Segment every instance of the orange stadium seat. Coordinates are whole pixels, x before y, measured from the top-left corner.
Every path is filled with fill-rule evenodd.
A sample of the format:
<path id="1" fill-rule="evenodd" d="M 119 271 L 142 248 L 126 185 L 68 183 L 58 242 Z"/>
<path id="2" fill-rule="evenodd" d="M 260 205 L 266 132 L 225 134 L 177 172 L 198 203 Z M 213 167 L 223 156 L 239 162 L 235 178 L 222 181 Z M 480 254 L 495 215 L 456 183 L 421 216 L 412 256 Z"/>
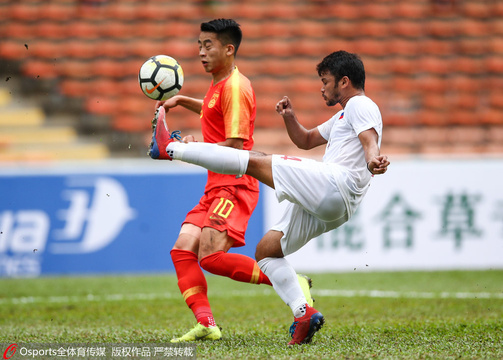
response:
<path id="1" fill-rule="evenodd" d="M 97 55 L 106 58 L 121 60 L 125 58 L 132 57 L 136 55 L 141 55 L 138 53 L 136 53 L 136 48 L 139 44 L 140 40 L 136 38 L 126 39 L 106 38 L 96 42 L 96 48 Z"/>
<path id="2" fill-rule="evenodd" d="M 26 41 L 35 37 L 36 36 L 35 25 L 29 23 L 14 21 L 9 21 L 4 24 L 0 29 L 1 36 L 5 39 L 13 40 L 17 39 L 21 40 Z"/>
<path id="3" fill-rule="evenodd" d="M 418 112 L 417 116 L 418 124 L 422 125 L 431 126 L 444 126 L 448 124 L 448 113 L 445 111 L 430 110 L 424 109 Z"/>
<path id="4" fill-rule="evenodd" d="M 403 2 L 396 2 L 392 8 L 393 18 L 405 18 L 422 19 L 429 14 L 429 3 L 424 1 L 412 2 L 405 1 Z"/>
<path id="5" fill-rule="evenodd" d="M 294 41 L 290 45 L 291 49 L 289 54 L 301 56 L 317 57 L 321 57 L 326 55 L 327 51 L 330 51 L 330 49 L 327 49 L 328 45 L 326 41 L 307 38 L 302 38 Z"/>
<path id="6" fill-rule="evenodd" d="M 449 77 L 448 81 L 450 85 L 450 88 L 455 89 L 462 92 L 474 92 L 476 93 L 481 90 L 481 88 L 486 86 L 486 84 L 482 84 L 479 80 L 474 79 L 474 77 L 467 74 L 453 74 Z"/>
<path id="7" fill-rule="evenodd" d="M 80 80 L 72 79 L 63 79 L 60 84 L 60 89 L 61 93 L 67 96 L 72 97 L 80 97 L 84 94 L 88 94 L 92 91 L 92 87 L 88 86 L 88 83 Z M 100 88 L 96 88 L 97 91 Z"/>
<path id="8" fill-rule="evenodd" d="M 490 35 L 489 28 L 490 30 L 490 25 L 484 20 L 466 18 L 460 21 L 458 29 L 458 33 L 463 36 L 474 37 L 481 37 Z"/>
<path id="9" fill-rule="evenodd" d="M 327 25 L 326 29 L 328 36 L 332 36 L 340 38 L 347 38 L 351 39 L 358 36 L 359 26 L 358 22 L 354 21 L 346 21 L 338 21 Z"/>
<path id="10" fill-rule="evenodd" d="M 457 49 L 457 53 L 461 55 L 486 55 L 489 51 L 490 43 L 483 38 L 477 38 L 463 37 L 457 41 L 456 47 Z"/>
<path id="11" fill-rule="evenodd" d="M 363 37 L 365 38 L 354 39 L 353 43 L 355 47 L 355 51 L 362 56 L 369 56 L 380 57 L 387 56 L 389 53 L 385 40 L 382 40 L 373 38 L 369 38 Z"/>
<path id="12" fill-rule="evenodd" d="M 418 49 L 425 54 L 439 55 L 439 56 L 443 55 L 447 56 L 450 55 L 455 54 L 456 50 L 456 43 L 445 39 L 438 39 L 426 38 L 428 39 L 423 39 L 419 42 L 417 44 Z"/>
<path id="13" fill-rule="evenodd" d="M 398 93 L 405 94 L 412 96 L 416 94 L 420 91 L 418 88 L 418 81 L 415 77 L 406 75 L 394 75 L 390 80 L 386 81 L 386 89 L 390 89 Z M 366 83 L 366 87 L 372 89 L 372 85 L 374 81 L 373 79 L 369 79 Z"/>
<path id="14" fill-rule="evenodd" d="M 448 120 L 449 124 L 460 125 L 476 125 L 478 122 L 478 117 L 477 112 L 473 111 L 464 110 L 453 108 L 455 109 L 451 109 L 448 113 Z"/>
<path id="15" fill-rule="evenodd" d="M 491 13 L 491 8 L 486 2 L 482 2 L 471 0 L 467 0 L 469 1 L 464 1 L 459 4 L 460 13 L 467 17 L 484 19 L 490 17 Z"/>
<path id="16" fill-rule="evenodd" d="M 65 43 L 62 50 L 64 52 L 64 56 L 71 58 L 84 59 L 91 59 L 95 57 L 100 55 L 99 51 L 105 46 L 104 42 L 80 40 L 75 40 Z"/>
<path id="17" fill-rule="evenodd" d="M 498 90 L 500 91 L 493 91 L 489 92 L 488 97 L 488 101 L 490 106 L 496 109 L 503 110 L 503 89 Z M 502 117 L 502 122 L 503 120 L 503 115 Z"/>
<path id="18" fill-rule="evenodd" d="M 11 19 L 19 20 L 24 21 L 34 21 L 39 18 L 39 14 L 41 7 L 39 3 L 35 3 L 29 4 L 19 1 L 12 4 L 7 14 Z"/>
<path id="19" fill-rule="evenodd" d="M 422 54 L 421 48 L 417 41 L 409 39 L 405 39 L 393 37 L 382 41 L 382 46 L 386 49 L 387 53 L 391 55 L 410 56 L 417 56 Z"/>
<path id="20" fill-rule="evenodd" d="M 436 110 L 441 110 L 446 108 L 447 104 L 447 97 L 443 94 L 431 93 L 429 94 L 424 94 L 422 97 L 421 106 L 423 109 Z"/>
<path id="21" fill-rule="evenodd" d="M 397 36 L 411 38 L 419 38 L 424 36 L 428 25 L 423 21 L 408 19 L 396 19 L 391 22 L 390 28 L 392 35 Z"/>
<path id="22" fill-rule="evenodd" d="M 80 79 L 87 79 L 93 76 L 94 70 L 91 62 L 78 60 L 73 60 L 68 59 L 57 63 L 57 68 L 58 74 L 64 77 Z"/>
<path id="23" fill-rule="evenodd" d="M 101 36 L 108 38 L 127 39 L 136 36 L 132 30 L 132 26 L 130 23 L 118 21 L 108 21 L 99 27 Z"/>
<path id="24" fill-rule="evenodd" d="M 99 30 L 98 26 L 91 21 L 84 20 L 80 19 L 72 20 L 71 26 L 67 26 L 66 30 L 67 36 L 82 39 L 96 39 L 100 37 Z"/>
<path id="25" fill-rule="evenodd" d="M 87 111 L 94 114 L 105 115 L 110 115 L 114 114 L 119 107 L 119 99 L 105 96 L 95 96 L 87 98 L 85 107 Z M 127 101 L 126 99 L 122 99 L 123 102 Z"/>
<path id="26" fill-rule="evenodd" d="M 38 58 L 45 59 L 59 59 L 65 56 L 65 48 L 66 44 L 61 44 L 60 42 L 52 41 L 43 40 L 39 41 L 36 41 L 31 44 L 29 48 L 29 52 L 31 56 L 34 56 Z"/>
<path id="27" fill-rule="evenodd" d="M 499 55 L 501 56 L 490 56 L 486 58 L 485 67 L 489 73 L 494 74 L 503 74 L 503 55 Z"/>
<path id="28" fill-rule="evenodd" d="M 461 25 L 458 21 L 439 19 L 432 19 L 427 21 L 425 28 L 428 35 L 439 38 L 451 38 L 455 37 L 459 35 L 459 29 Z"/>
<path id="29" fill-rule="evenodd" d="M 290 41 L 286 41 L 282 39 L 278 38 L 266 38 L 261 41 L 261 53 L 256 55 L 266 55 L 283 57 L 288 56 L 295 47 Z"/>
<path id="30" fill-rule="evenodd" d="M 275 2 L 268 2 L 263 11 L 263 15 L 265 19 L 272 19 L 293 20 L 297 20 L 302 17 L 302 13 L 301 6 L 295 3 L 292 3 L 287 5 Z"/>
<path id="31" fill-rule="evenodd" d="M 270 21 L 266 20 L 262 22 L 257 22 L 257 27 L 258 29 L 254 28 L 254 30 L 258 31 L 258 34 L 255 34 L 255 37 L 266 37 L 285 38 L 292 37 L 297 29 L 301 27 L 300 23 L 274 19 Z"/>
<path id="32" fill-rule="evenodd" d="M 451 71 L 456 71 L 461 73 L 465 73 L 475 75 L 481 74 L 485 71 L 484 67 L 484 63 L 481 59 L 473 57 L 458 57 L 453 63 Z"/>
<path id="33" fill-rule="evenodd" d="M 503 126 L 503 122 L 502 113 L 500 109 L 489 109 L 485 111 L 478 114 L 478 119 L 481 124 L 490 125 L 496 125 Z"/>
<path id="34" fill-rule="evenodd" d="M 329 22 L 327 23 L 310 19 L 303 19 L 305 20 L 294 21 L 289 24 L 289 34 L 295 36 L 301 37 L 305 37 L 308 39 L 315 38 L 322 39 L 326 37 L 327 29 L 332 24 Z"/>
<path id="35" fill-rule="evenodd" d="M 53 79 L 59 75 L 57 63 L 51 61 L 37 60 L 32 60 L 23 63 L 22 68 L 23 73 L 29 77 L 34 78 L 49 79 Z"/>
<path id="36" fill-rule="evenodd" d="M 371 19 L 373 20 L 362 20 L 358 30 L 360 35 L 371 37 L 378 37 L 380 38 L 389 36 L 391 32 L 390 25 L 388 21 L 377 20 Z"/>
<path id="37" fill-rule="evenodd" d="M 324 6 L 323 10 L 326 15 L 330 18 L 334 18 L 338 21 L 341 19 L 347 20 L 351 20 L 360 19 L 362 12 L 362 6 L 355 2 L 351 2 L 347 3 L 343 2 L 331 2 Z"/>
<path id="38" fill-rule="evenodd" d="M 361 8 L 361 15 L 364 19 L 365 17 L 383 20 L 389 20 L 393 18 L 393 10 L 392 12 L 393 7 L 391 2 L 380 3 L 378 2 L 366 2 Z"/>
<path id="39" fill-rule="evenodd" d="M 21 60 L 30 56 L 25 46 L 24 41 L 19 40 L 11 41 L 13 40 L 9 40 L 0 42 L 0 56 L 8 59 L 15 60 Z"/>
<path id="40" fill-rule="evenodd" d="M 42 38 L 58 40 L 67 38 L 69 34 L 65 31 L 69 28 L 68 24 L 50 21 L 43 21 L 45 22 L 38 23 L 33 31 L 36 31 L 37 36 Z"/>
<path id="41" fill-rule="evenodd" d="M 110 19 L 120 20 L 123 21 L 128 21 L 133 20 L 137 18 L 139 9 L 142 7 L 142 4 L 138 4 L 134 2 L 125 2 L 119 1 L 117 2 L 111 2 L 105 7 L 106 11 L 106 16 Z"/>
<path id="42" fill-rule="evenodd" d="M 52 2 L 39 7 L 38 8 L 38 17 L 45 20 L 61 21 L 65 21 L 73 19 L 76 15 L 77 7 L 74 2 L 62 3 Z"/>
<path id="43" fill-rule="evenodd" d="M 417 62 L 417 70 L 420 71 L 431 74 L 443 75 L 448 73 L 452 67 L 452 57 L 447 57 L 431 56 L 427 55 L 419 58 Z"/>

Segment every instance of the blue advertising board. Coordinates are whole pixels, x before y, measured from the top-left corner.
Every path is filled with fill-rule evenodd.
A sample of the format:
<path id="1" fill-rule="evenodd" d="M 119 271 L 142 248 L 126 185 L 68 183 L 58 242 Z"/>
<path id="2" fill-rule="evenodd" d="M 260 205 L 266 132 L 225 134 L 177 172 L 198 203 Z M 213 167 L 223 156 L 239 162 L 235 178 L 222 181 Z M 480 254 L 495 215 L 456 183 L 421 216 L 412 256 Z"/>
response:
<path id="1" fill-rule="evenodd" d="M 111 169 L 89 171 L 85 168 L 67 173 L 63 170 L 37 173 L 15 172 L 0 174 L 0 277 L 80 274 L 159 272 L 168 272 L 174 270 L 169 253 L 177 237 L 181 224 L 189 210 L 196 205 L 203 192 L 206 179 L 206 172 L 183 167 L 175 171 L 163 172 L 155 168 L 150 172 L 149 167 L 115 172 Z M 250 221 L 247 233 L 247 245 L 235 251 L 253 257 L 256 244 L 262 235 L 263 225 L 262 201 L 260 201 Z"/>

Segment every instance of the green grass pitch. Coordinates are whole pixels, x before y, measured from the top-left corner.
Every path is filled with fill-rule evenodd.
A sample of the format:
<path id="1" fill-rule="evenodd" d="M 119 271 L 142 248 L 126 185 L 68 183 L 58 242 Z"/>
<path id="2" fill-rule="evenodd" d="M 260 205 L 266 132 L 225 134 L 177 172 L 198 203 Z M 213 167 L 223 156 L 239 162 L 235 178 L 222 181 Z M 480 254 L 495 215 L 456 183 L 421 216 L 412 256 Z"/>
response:
<path id="1" fill-rule="evenodd" d="M 313 295 L 316 299 L 315 306 L 326 317 L 326 324 L 314 338 L 312 344 L 292 347 L 285 346 L 289 340 L 288 329 L 292 320 L 291 311 L 269 286 L 237 283 L 229 279 L 208 275 L 209 297 L 217 323 L 222 327 L 223 339 L 215 342 L 197 342 L 197 359 L 503 359 L 503 270 L 479 271 L 407 272 L 360 272 L 325 274 L 309 274 L 314 280 Z M 0 343 L 27 342 L 52 343 L 167 343 L 172 337 L 181 335 L 195 324 L 192 314 L 183 301 L 178 289 L 175 275 L 144 275 L 138 276 L 70 277 L 52 277 L 32 279 L 0 279 Z"/>

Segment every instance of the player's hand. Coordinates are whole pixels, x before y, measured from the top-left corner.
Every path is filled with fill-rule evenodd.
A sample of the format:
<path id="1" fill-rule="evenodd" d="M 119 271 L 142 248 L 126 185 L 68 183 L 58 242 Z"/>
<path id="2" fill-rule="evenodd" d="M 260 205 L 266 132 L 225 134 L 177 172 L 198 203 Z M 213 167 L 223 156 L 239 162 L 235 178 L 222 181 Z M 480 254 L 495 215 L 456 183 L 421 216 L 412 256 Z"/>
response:
<path id="1" fill-rule="evenodd" d="M 378 155 L 380 156 L 376 156 L 368 162 L 367 167 L 372 174 L 376 175 L 383 174 L 387 171 L 387 167 L 390 165 L 390 161 L 389 161 L 387 156 L 385 155 Z"/>
<path id="2" fill-rule="evenodd" d="M 178 105 L 177 100 L 177 96 L 173 96 L 173 97 L 167 100 L 163 101 L 157 101 L 155 106 L 155 110 L 161 106 L 163 106 L 165 109 L 166 113 L 168 113 L 170 109 L 177 106 Z"/>
<path id="3" fill-rule="evenodd" d="M 293 108 L 290 99 L 286 96 L 284 96 L 276 105 L 276 110 L 278 114 L 283 116 L 286 115 L 290 114 L 293 112 Z"/>
<path id="4" fill-rule="evenodd" d="M 197 141 L 193 135 L 186 135 L 188 136 L 184 136 L 182 140 L 183 143 L 196 142 L 197 142 Z"/>

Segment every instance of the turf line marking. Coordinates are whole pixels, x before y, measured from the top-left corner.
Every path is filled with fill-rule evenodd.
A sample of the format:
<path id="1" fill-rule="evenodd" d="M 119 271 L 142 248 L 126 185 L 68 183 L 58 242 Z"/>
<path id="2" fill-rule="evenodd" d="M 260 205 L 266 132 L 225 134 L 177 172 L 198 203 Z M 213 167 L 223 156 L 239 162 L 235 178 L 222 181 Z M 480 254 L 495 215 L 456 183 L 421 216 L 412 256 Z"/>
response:
<path id="1" fill-rule="evenodd" d="M 503 299 L 503 293 L 475 292 L 443 292 L 437 293 L 433 292 L 395 291 L 369 290 L 346 290 L 324 289 L 313 289 L 312 294 L 316 297 L 349 297 L 392 298 L 434 299 Z M 182 297 L 178 292 L 153 293 L 119 294 L 97 295 L 90 294 L 83 296 L 51 296 L 6 298 L 0 299 L 0 305 L 5 304 L 14 304 L 61 303 L 99 302 L 136 301 L 140 300 L 145 301 L 161 299 L 177 299 Z M 226 292 L 210 293 L 210 297 L 217 297 L 239 296 L 243 297 L 252 296 L 269 296 L 276 295 L 272 289 L 267 288 L 263 290 L 249 290 L 245 291 L 233 290 Z"/>
<path id="2" fill-rule="evenodd" d="M 360 297 L 383 298 L 405 298 L 428 299 L 448 298 L 451 299 L 476 299 L 480 298 L 489 299 L 503 299 L 503 293 L 475 292 L 442 292 L 438 293 L 432 292 L 421 292 L 407 291 L 403 292 L 395 291 L 367 290 L 344 290 L 322 289 L 313 289 L 311 294 L 318 296 L 347 297 Z"/>

